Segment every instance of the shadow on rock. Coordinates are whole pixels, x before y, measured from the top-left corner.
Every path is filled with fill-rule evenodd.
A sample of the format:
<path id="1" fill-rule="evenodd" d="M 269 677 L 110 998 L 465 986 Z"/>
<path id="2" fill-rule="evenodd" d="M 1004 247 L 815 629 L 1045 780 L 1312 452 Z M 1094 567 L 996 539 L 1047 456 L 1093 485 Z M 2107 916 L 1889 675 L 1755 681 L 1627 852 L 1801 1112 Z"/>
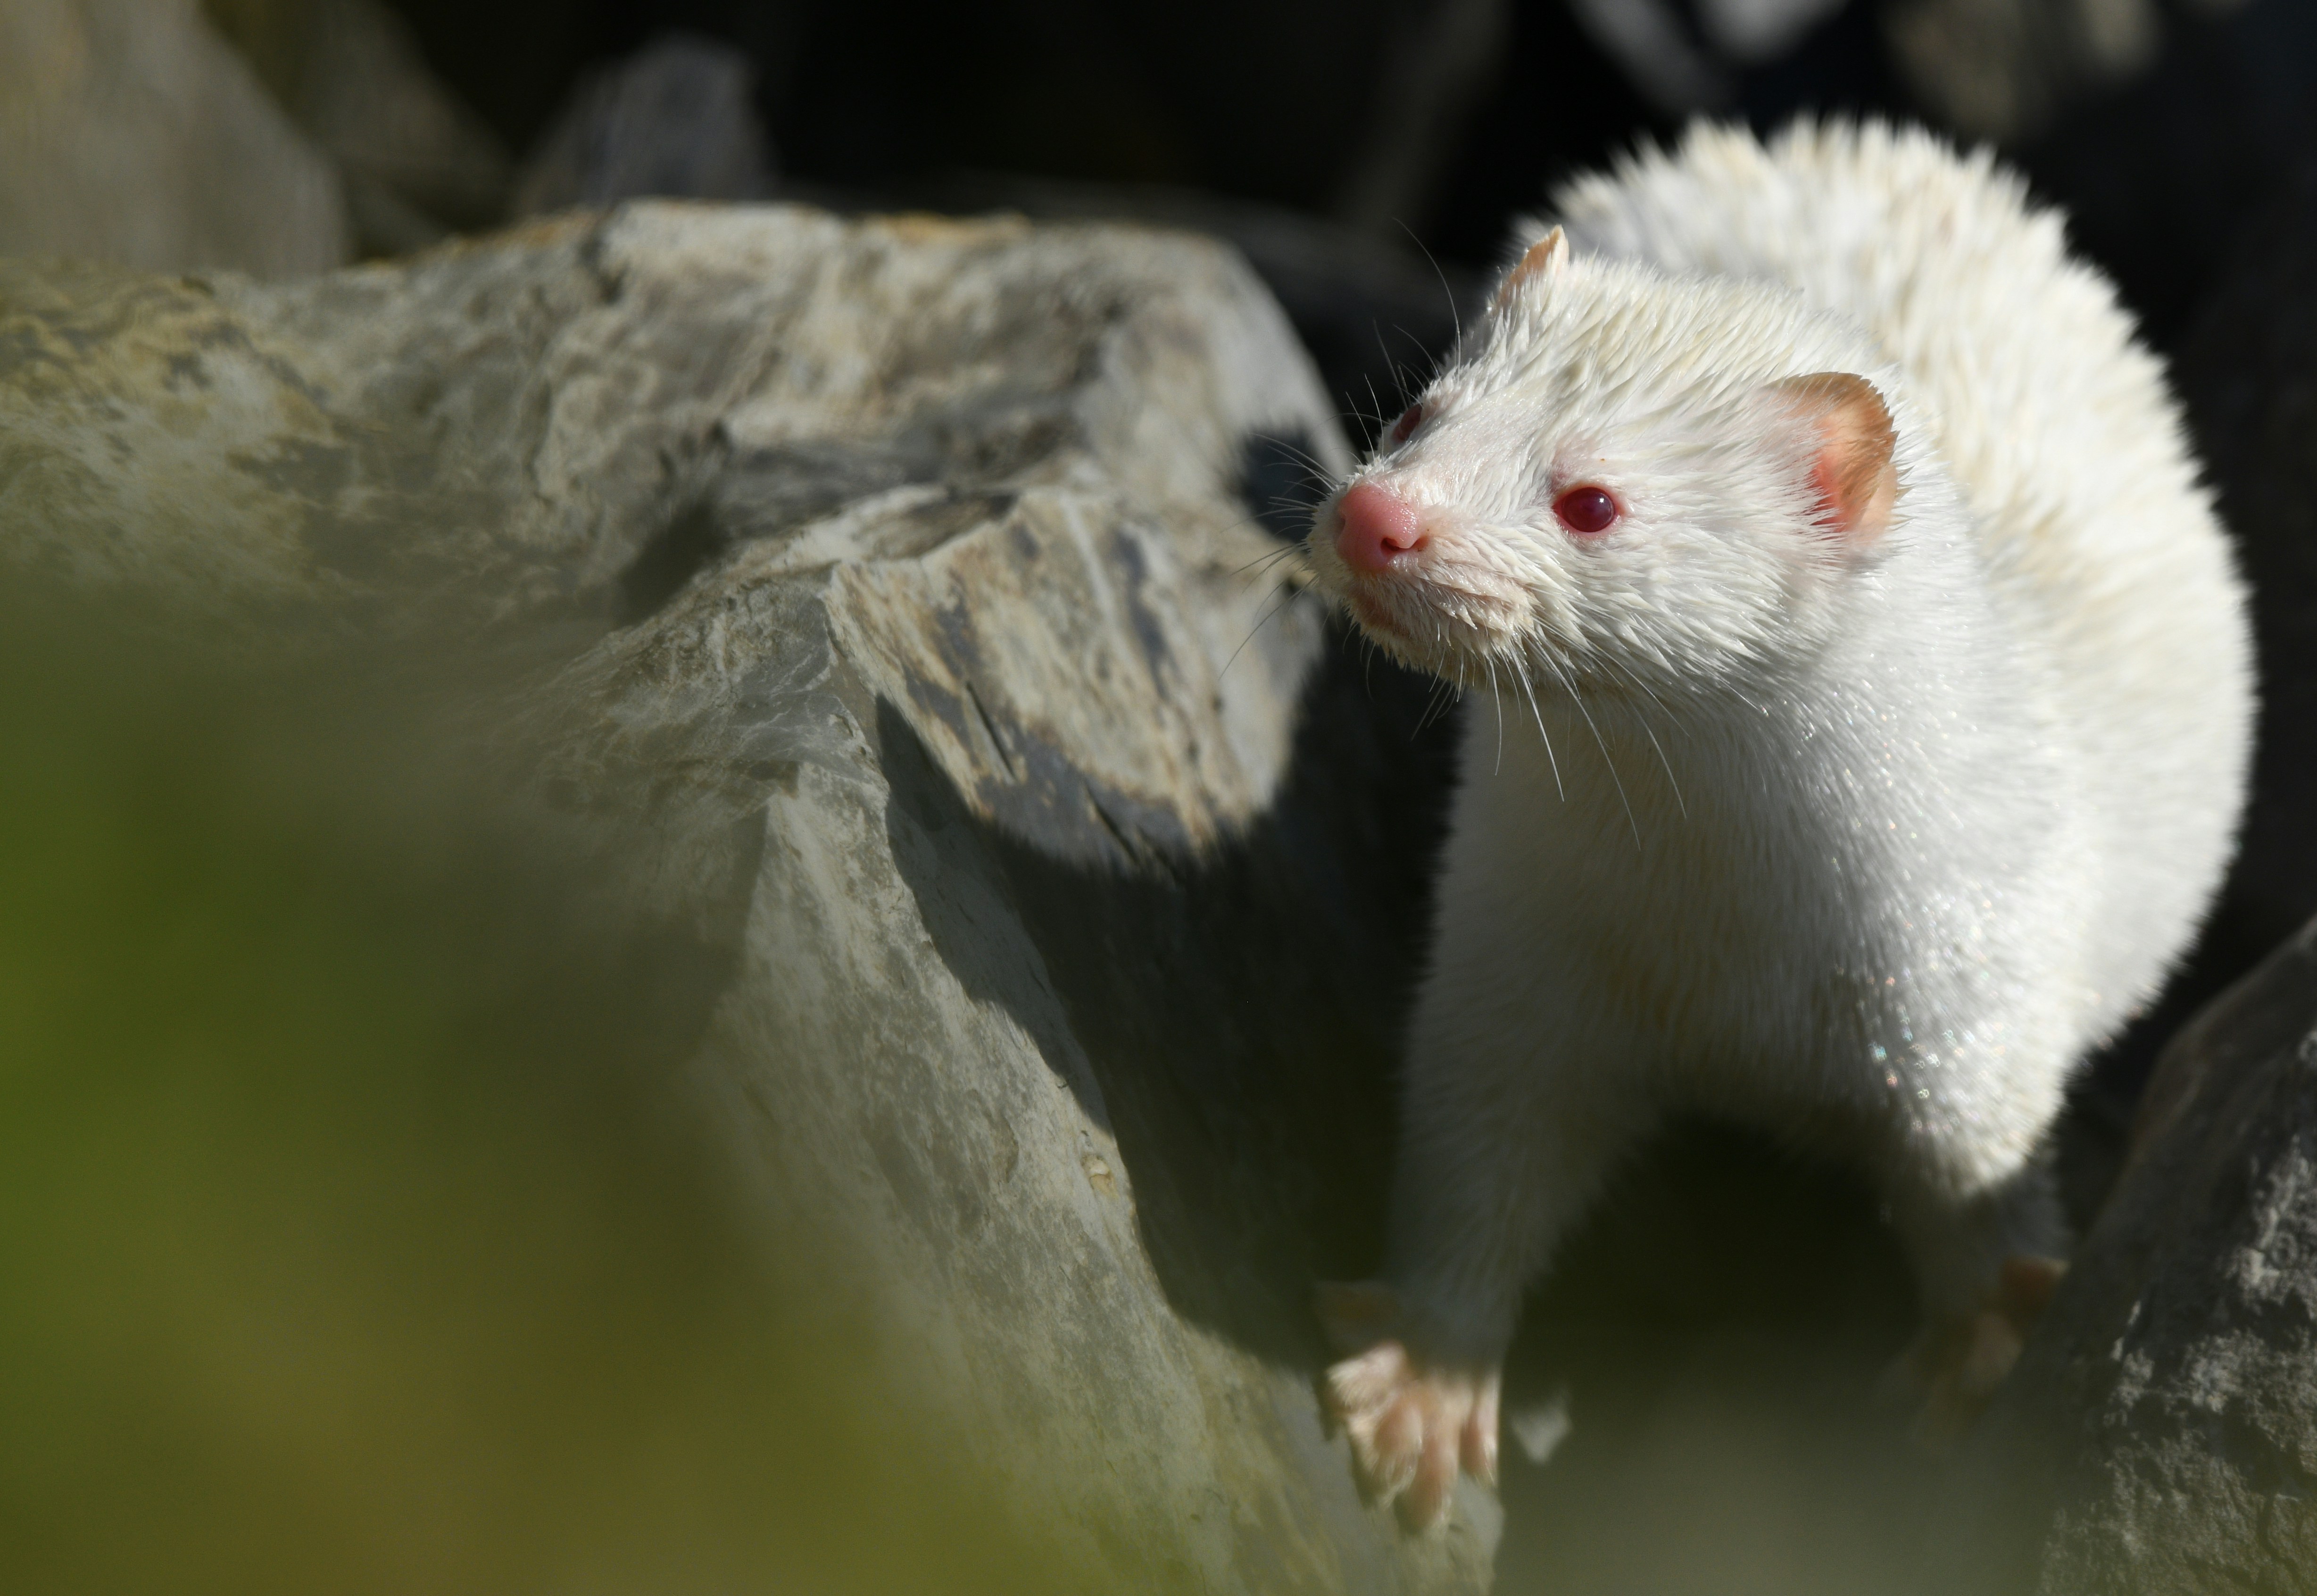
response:
<path id="1" fill-rule="evenodd" d="M 1309 1367 L 1320 1351 L 1305 1296 L 1311 1280 L 1372 1268 L 1391 1156 L 1390 1075 L 1428 921 L 1430 864 L 1445 826 L 1452 727 L 1444 718 L 1420 727 L 1429 683 L 1335 647 L 1306 690 L 1289 770 L 1274 805 L 1255 826 L 1204 859 L 1180 858 L 1115 820 L 1120 862 L 1111 870 L 1060 861 L 978 814 L 936 766 L 899 710 L 881 702 L 877 726 L 894 814 L 938 838 L 934 852 L 894 846 L 942 959 L 975 998 L 1004 1007 L 1066 1080 L 1075 1058 L 1086 1060 L 1100 1100 L 1074 1080 L 1088 1115 L 1112 1130 L 1128 1166 L 1143 1244 L 1176 1311 L 1271 1359 Z M 926 871 L 975 873 L 1018 918 L 1041 955 L 1051 995 L 1020 964 L 991 957 L 986 933 L 966 920 Z"/>

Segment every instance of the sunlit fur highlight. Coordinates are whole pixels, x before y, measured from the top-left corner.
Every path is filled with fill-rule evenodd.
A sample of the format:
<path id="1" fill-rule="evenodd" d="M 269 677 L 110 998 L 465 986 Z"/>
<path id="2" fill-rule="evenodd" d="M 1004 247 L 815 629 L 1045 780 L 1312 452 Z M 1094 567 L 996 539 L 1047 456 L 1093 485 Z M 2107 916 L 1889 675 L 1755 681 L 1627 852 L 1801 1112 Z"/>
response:
<path id="1" fill-rule="evenodd" d="M 1704 128 L 1558 196 L 1570 256 L 1513 284 L 1422 392 L 1423 424 L 1355 472 L 1418 508 L 1421 555 L 1357 578 L 1334 555 L 1332 506 L 1318 513 L 1308 560 L 1380 649 L 1473 692 L 1427 969 L 1410 1028 L 1387 1267 L 1414 1373 L 1353 1431 L 1376 1447 L 1402 1396 L 1462 1422 L 1481 1410 L 1523 1293 L 1615 1162 L 1670 1109 L 1717 1111 L 1856 1165 L 1880 1189 L 1936 1321 L 1972 1314 L 2008 1255 L 2060 1249 L 2059 1212 L 2038 1150 L 2074 1065 L 2152 994 L 2192 935 L 2226 862 L 2243 790 L 2252 699 L 2242 593 L 2160 371 L 2098 275 L 2066 256 L 2059 220 L 2030 209 L 2016 177 L 1919 132 L 1804 123 L 1765 147 L 1744 131 Z M 1769 385 L 1817 372 L 1865 378 L 1894 420 L 1899 497 L 1887 533 L 1852 541 L 1824 528 L 1809 476 L 1814 439 Z M 1625 513 L 1600 536 L 1572 535 L 1551 512 L 1557 493 L 1581 481 L 1610 490 Z M 1371 1474 L 1398 1478 L 1405 1458 L 1375 1457 Z"/>

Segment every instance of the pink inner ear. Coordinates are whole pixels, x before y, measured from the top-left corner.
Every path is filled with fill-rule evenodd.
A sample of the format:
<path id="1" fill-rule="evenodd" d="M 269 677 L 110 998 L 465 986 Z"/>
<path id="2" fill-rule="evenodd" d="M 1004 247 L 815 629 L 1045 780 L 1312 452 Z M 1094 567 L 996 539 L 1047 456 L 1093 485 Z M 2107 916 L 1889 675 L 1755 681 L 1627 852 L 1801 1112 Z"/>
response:
<path id="1" fill-rule="evenodd" d="M 1811 480 L 1818 503 L 1817 525 L 1829 533 L 1852 543 L 1870 543 L 1887 529 L 1895 506 L 1897 483 L 1894 462 L 1895 429 L 1881 395 L 1863 378 L 1847 372 L 1822 372 L 1781 380 L 1770 385 L 1799 422 L 1811 428 Z"/>

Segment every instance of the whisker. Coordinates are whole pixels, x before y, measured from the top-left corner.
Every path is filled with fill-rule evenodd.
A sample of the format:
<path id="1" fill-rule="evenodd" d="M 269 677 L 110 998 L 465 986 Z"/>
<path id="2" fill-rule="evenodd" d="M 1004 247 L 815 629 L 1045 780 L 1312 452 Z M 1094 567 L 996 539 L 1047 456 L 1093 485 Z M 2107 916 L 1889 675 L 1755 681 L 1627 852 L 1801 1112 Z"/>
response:
<path id="1" fill-rule="evenodd" d="M 1492 654 L 1485 658 L 1488 667 L 1491 696 L 1496 707 L 1498 742 L 1495 773 L 1500 775 L 1504 746 L 1502 704 L 1501 695 L 1498 688 L 1495 662 L 1495 658 Z"/>
<path id="2" fill-rule="evenodd" d="M 1687 819 L 1686 804 L 1669 761 L 1647 717 L 1638 705 L 1634 705 L 1634 716 L 1656 751 L 1682 818 Z M 1671 711 L 1648 685 L 1628 668 L 1617 666 L 1605 659 L 1604 663 L 1611 664 L 1620 677 L 1630 682 L 1668 715 L 1669 722 L 1675 721 Z"/>
<path id="3" fill-rule="evenodd" d="M 1428 724 L 1438 698 L 1440 685 L 1437 680 L 1428 693 L 1425 704 L 1411 731 L 1411 736 L 1420 736 Z"/>
<path id="4" fill-rule="evenodd" d="M 1332 480 L 1332 473 L 1316 455 L 1290 438 L 1275 435 L 1257 433 L 1253 436 L 1277 448 L 1308 469 L 1318 480 L 1325 481 Z"/>
<path id="5" fill-rule="evenodd" d="M 1372 323 L 1379 346 L 1398 393 L 1400 409 L 1405 409 L 1409 402 L 1405 376 L 1400 364 L 1391 353 L 1386 341 L 1381 323 Z"/>
<path id="6" fill-rule="evenodd" d="M 1400 225 L 1433 266 L 1443 288 L 1450 309 L 1457 344 L 1461 346 L 1463 340 L 1461 316 L 1453 290 L 1446 280 L 1445 273 L 1434 255 L 1405 221 L 1395 217 L 1395 222 Z"/>
<path id="7" fill-rule="evenodd" d="M 1583 699 L 1558 666 L 1554 664 L 1553 668 L 1591 730 L 1604 756 L 1605 762 L 1627 817 L 1636 845 L 1637 853 L 1643 849 L 1637 820 L 1606 741 Z"/>
<path id="8" fill-rule="evenodd" d="M 1265 520 L 1263 511 L 1256 511 L 1228 523 L 1221 529 L 1226 532 L 1257 531 L 1267 536 L 1275 536 Z M 1275 510 L 1293 509 L 1302 511 L 1315 507 L 1303 501 L 1281 496 L 1273 500 L 1272 508 Z M 1302 540 L 1296 539 L 1287 546 L 1297 546 Z"/>
<path id="9" fill-rule="evenodd" d="M 1670 725 L 1682 730 L 1679 718 L 1642 676 L 1630 666 L 1616 664 L 1605 659 L 1604 663 L 1612 665 L 1621 677 L 1645 695 L 1665 713 Z"/>
<path id="10" fill-rule="evenodd" d="M 1677 811 L 1685 820 L 1687 817 L 1686 804 L 1668 760 L 1647 720 L 1637 716 L 1646 735 L 1656 751 L 1668 777 L 1669 788 L 1676 798 Z"/>
<path id="11" fill-rule="evenodd" d="M 1436 677 L 1424 711 L 1420 715 L 1412 735 L 1419 735 L 1439 713 L 1443 711 L 1455 691 L 1455 686 L 1444 677 Z"/>
<path id="12" fill-rule="evenodd" d="M 1235 577 L 1243 576 L 1252 572 L 1258 574 L 1283 560 L 1300 556 L 1303 551 L 1301 543 L 1289 543 L 1261 555 L 1241 566 L 1230 574 Z"/>
<path id="13" fill-rule="evenodd" d="M 1565 789 L 1558 766 L 1557 758 L 1542 718 L 1525 662 L 1516 660 L 1516 667 L 1524 691 L 1531 705 L 1533 714 L 1548 757 L 1548 761 L 1555 781 L 1557 795 L 1565 805 L 1567 801 Z"/>
<path id="14" fill-rule="evenodd" d="M 1444 364 L 1441 355 L 1433 351 L 1421 338 L 1403 326 L 1395 323 L 1392 329 L 1408 340 L 1420 353 L 1424 363 L 1428 369 L 1423 379 L 1423 385 L 1427 385 L 1441 372 Z"/>
<path id="15" fill-rule="evenodd" d="M 1277 600 L 1268 611 L 1260 616 L 1218 674 L 1218 682 L 1224 677 L 1253 638 L 1298 595 L 1290 582 L 1284 578 L 1272 590 Z"/>
<path id="16" fill-rule="evenodd" d="M 1363 372 L 1362 381 L 1368 389 L 1371 405 L 1375 413 L 1372 419 L 1380 433 L 1385 423 L 1381 406 L 1382 400 L 1375 391 L 1372 375 Z"/>

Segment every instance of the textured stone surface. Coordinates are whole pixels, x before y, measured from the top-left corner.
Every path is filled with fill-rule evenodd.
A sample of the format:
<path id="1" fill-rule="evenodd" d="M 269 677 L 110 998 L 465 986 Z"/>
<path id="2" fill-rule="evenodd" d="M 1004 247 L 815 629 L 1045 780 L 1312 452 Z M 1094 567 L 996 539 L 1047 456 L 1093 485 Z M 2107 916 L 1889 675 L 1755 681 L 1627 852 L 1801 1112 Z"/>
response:
<path id="1" fill-rule="evenodd" d="M 2158 54 L 2161 13 L 2153 0 L 1890 0 L 1883 20 L 1901 71 L 1918 97 L 1944 125 L 1967 139 L 2012 141 L 2042 130 L 2065 104 L 2099 93 L 2146 68 Z"/>
<path id="2" fill-rule="evenodd" d="M 2261 730 L 2242 854 L 2230 881 L 2214 931 L 2233 960 L 2227 973 L 2243 971 L 2317 910 L 2317 840 L 2307 821 L 2317 810 L 2317 304 L 2309 289 L 2317 277 L 2317 166 L 2304 169 L 2244 238 L 2183 341 L 2176 373 L 2251 587 L 2262 697 Z"/>
<path id="3" fill-rule="evenodd" d="M 1106 1588 L 1357 1591 L 1474 1588 L 1485 1582 L 1495 1504 L 1468 1485 L 1447 1538 L 1407 1543 L 1354 1496 L 1340 1446 L 1322 1436 L 1308 1379 L 1323 1355 L 1305 1305 L 1310 1279 L 1367 1264 L 1388 1143 L 1384 1046 L 1407 989 L 1440 788 L 1436 740 L 1406 748 L 1423 693 L 1328 643 L 1318 614 L 1275 594 L 1260 564 L 1278 549 L 1247 502 L 1289 448 L 1340 462 L 1333 416 L 1276 306 L 1228 251 L 1160 232 L 644 205 L 284 288 L 13 265 L 0 270 L 0 556 L 313 639 L 442 629 L 535 660 L 519 701 L 477 706 L 478 741 L 552 832 L 606 858 L 616 911 L 681 932 L 700 1025 L 682 1075 L 728 1133 L 767 1214 L 819 1239 L 830 1309 L 870 1328 L 890 1358 L 896 1444 L 968 1447 L 1062 1558 Z"/>
<path id="4" fill-rule="evenodd" d="M 2152 1080 L 2126 1168 L 2105 1214 L 2081 1247 L 2059 1297 L 1973 1443 L 1979 1494 L 1969 1511 L 1977 1531 L 1947 1548 L 1979 1561 L 1943 1588 L 2143 1593 L 2307 1591 L 2317 1565 L 2317 923 L 2313 923 L 2174 1039 Z"/>
<path id="5" fill-rule="evenodd" d="M 2317 475 L 2315 471 L 2317 332 L 2305 291 L 2317 261 L 2317 185 L 2303 179 L 2248 236 L 2186 336 L 2177 373 L 2252 587 L 2264 708 L 2244 844 L 2196 959 L 2148 1031 L 2161 1034 L 2283 939 L 2280 948 L 2172 1036 L 2150 1080 L 2115 1188 L 2054 1307 L 1974 1445 L 1990 1490 L 1969 1510 L 2000 1546 L 1987 1563 L 2015 1586 L 2049 1592 L 2303 1591 L 2317 1574 L 2317 857 L 2306 825 L 2317 792 Z"/>
<path id="6" fill-rule="evenodd" d="M 1225 240 L 1244 256 L 1285 309 L 1355 443 L 1365 444 L 1389 425 L 1449 351 L 1464 320 L 1482 312 L 1493 279 L 1430 260 L 1403 234 L 1381 239 L 1348 226 L 1272 205 L 1224 199 L 1185 190 L 969 175 L 903 189 L 898 196 L 905 204 L 944 212 L 1015 211 L 1042 220 L 1116 220 L 1201 232 Z"/>
<path id="7" fill-rule="evenodd" d="M 2150 341 L 2167 352 L 2177 349 L 2184 326 L 2211 290 L 2246 221 L 2268 205 L 2282 179 L 2317 152 L 2317 10 L 2292 0 L 2228 4 L 2170 0 L 2154 62 L 2125 84 L 2085 100 L 2015 152 L 2036 193 L 2066 211 L 2071 244 L 2114 277 Z"/>
<path id="8" fill-rule="evenodd" d="M 514 214 L 525 216 L 645 197 L 755 201 L 771 196 L 774 165 L 770 145 L 754 107 L 756 72 L 746 54 L 710 40 L 679 33 L 666 36 L 581 84 L 527 159 L 513 195 Z"/>
<path id="9" fill-rule="evenodd" d="M 1956 1513 L 1982 1532 L 1955 1538 L 1942 1588 L 2152 1592 L 2308 1590 L 2317 1562 L 2317 854 L 2307 828 L 2317 785 L 2317 326 L 2305 291 L 2317 265 L 2317 184 L 2304 175 L 2241 239 L 2183 340 L 2177 375 L 2252 589 L 2263 700 L 2253 790 L 2241 852 L 2195 960 L 2138 1037 L 2143 1045 L 2177 1030 L 2155 1066 L 2134 1125 L 2116 1142 L 2121 1172 L 2053 1309 L 1973 1446 L 1976 1482 Z"/>
<path id="10" fill-rule="evenodd" d="M 2307 288 L 2317 277 L 2317 166 L 2307 167 L 2249 222 L 2236 226 L 2237 243 L 2207 266 L 2214 284 L 2179 339 L 2173 375 L 2250 591 L 2260 697 L 2253 775 L 2238 854 L 2196 946 L 2157 1003 L 2123 1035 L 2080 1083 L 2061 1148 L 2062 1174 L 2080 1227 L 2089 1224 L 2120 1164 L 2134 1109 L 2160 1047 L 2205 1006 L 2317 913 L 2317 840 L 2307 822 L 2317 808 L 2317 306 Z"/>
<path id="11" fill-rule="evenodd" d="M 190 0 L 13 0 L 0 11 L 0 256 L 74 256 L 158 271 L 223 266 L 277 278 L 328 269 L 344 260 L 349 241 L 345 208 L 335 172 L 270 99 L 247 65 L 214 33 Z"/>
<path id="12" fill-rule="evenodd" d="M 505 219 L 512 165 L 492 131 L 436 79 L 407 24 L 381 0 L 203 0 L 206 12 L 251 65 L 278 105 L 338 168 L 359 251 L 365 256 L 400 254 L 437 241 L 451 231 L 490 225 Z"/>

